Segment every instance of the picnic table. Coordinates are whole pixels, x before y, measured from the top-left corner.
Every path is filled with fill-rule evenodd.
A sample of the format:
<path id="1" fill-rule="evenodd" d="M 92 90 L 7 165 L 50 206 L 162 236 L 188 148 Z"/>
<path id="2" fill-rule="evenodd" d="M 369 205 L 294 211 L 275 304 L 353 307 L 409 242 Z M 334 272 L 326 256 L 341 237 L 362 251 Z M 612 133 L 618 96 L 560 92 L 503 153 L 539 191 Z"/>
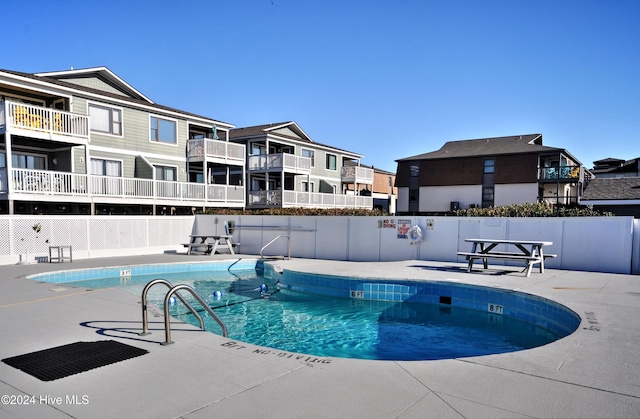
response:
<path id="1" fill-rule="evenodd" d="M 544 254 L 543 247 L 552 245 L 554 243 L 549 241 L 529 240 L 489 239 L 475 238 L 477 239 L 465 239 L 465 242 L 473 243 L 471 252 L 458 252 L 458 256 L 465 256 L 468 261 L 467 272 L 471 272 L 475 259 L 482 259 L 483 263 L 484 269 L 488 269 L 488 259 L 508 260 L 525 261 L 526 265 L 525 269 L 527 278 L 530 275 L 533 265 L 539 264 L 540 273 L 544 273 L 544 262 L 546 258 L 552 258 L 558 256 L 554 254 Z M 503 245 L 505 250 L 495 250 L 499 245 Z"/>
<path id="2" fill-rule="evenodd" d="M 187 254 L 191 254 L 192 250 L 195 249 L 204 247 L 207 249 L 203 252 L 206 254 L 215 254 L 219 245 L 226 245 L 231 254 L 235 254 L 233 247 L 238 245 L 238 243 L 233 243 L 231 235 L 222 235 L 200 234 L 190 235 L 190 243 L 183 243 L 183 246 L 187 247 Z"/>

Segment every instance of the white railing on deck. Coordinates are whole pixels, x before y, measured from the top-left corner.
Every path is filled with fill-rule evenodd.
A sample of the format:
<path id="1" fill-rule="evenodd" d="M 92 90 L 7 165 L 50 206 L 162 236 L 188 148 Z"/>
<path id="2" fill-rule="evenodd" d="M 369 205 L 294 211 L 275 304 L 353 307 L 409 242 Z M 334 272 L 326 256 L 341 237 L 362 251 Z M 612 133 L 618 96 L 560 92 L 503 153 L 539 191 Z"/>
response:
<path id="1" fill-rule="evenodd" d="M 300 172 L 310 172 L 311 168 L 311 158 L 307 157 L 293 155 L 291 154 L 283 153 L 284 167 L 285 170 L 289 169 L 293 171 Z"/>
<path id="2" fill-rule="evenodd" d="M 341 172 L 341 178 L 342 182 L 348 183 L 369 184 L 373 184 L 374 176 L 374 169 L 358 166 L 343 166 Z"/>
<path id="3" fill-rule="evenodd" d="M 48 108 L 21 103 L 6 101 L 2 103 L 2 108 L 4 112 L 4 122 L 8 128 L 24 129 L 56 135 L 75 137 L 89 139 L 89 117 L 85 115 L 76 114 Z"/>
<path id="4" fill-rule="evenodd" d="M 157 189 L 156 191 L 157 197 L 166 199 L 189 200 L 204 200 L 205 188 L 205 184 L 163 181 L 156 182 Z"/>
<path id="5" fill-rule="evenodd" d="M 233 143 L 226 141 L 207 139 L 196 139 L 188 141 L 187 150 L 187 156 L 191 158 L 203 158 L 205 157 L 223 159 L 229 161 L 234 161 L 240 163 L 244 163 L 245 159 L 245 145 Z"/>
<path id="6" fill-rule="evenodd" d="M 161 181 L 154 181 L 150 179 L 144 179 L 77 174 L 72 173 L 24 169 L 12 169 L 11 176 L 13 192 L 46 195 L 102 196 L 117 198 L 154 200 L 158 199 L 182 201 L 195 201 L 244 203 L 244 187 L 240 186 L 216 185 L 208 185 L 197 183 Z M 8 187 L 3 180 L 3 173 L 0 169 L 0 192 L 8 192 Z"/>
<path id="7" fill-rule="evenodd" d="M 248 159 L 248 170 L 270 170 L 274 169 L 283 170 L 291 172 L 304 173 L 309 173 L 311 169 L 311 159 L 308 157 L 298 156 L 287 153 L 279 153 L 275 154 L 251 155 Z"/>
<path id="8" fill-rule="evenodd" d="M 153 181 L 148 179 L 123 178 L 121 177 L 105 176 L 89 175 L 89 188 L 86 194 L 95 195 L 116 197 L 139 198 L 154 198 L 153 185 Z"/>
<path id="9" fill-rule="evenodd" d="M 207 196 L 209 201 L 243 203 L 245 198 L 245 191 L 243 186 L 224 185 L 219 185 L 214 184 L 208 185 Z"/>
<path id="10" fill-rule="evenodd" d="M 322 208 L 354 208 L 373 209 L 373 198 L 364 196 L 331 194 L 329 193 L 319 193 L 292 191 L 271 190 L 269 191 L 250 191 L 247 206 L 297 207 Z"/>
<path id="11" fill-rule="evenodd" d="M 63 172 L 57 172 L 43 171 L 24 169 L 13 169 L 11 179 L 13 183 L 13 190 L 16 191 L 38 194 L 42 193 L 47 194 L 66 195 L 87 194 L 88 190 L 87 185 L 87 176 Z"/>

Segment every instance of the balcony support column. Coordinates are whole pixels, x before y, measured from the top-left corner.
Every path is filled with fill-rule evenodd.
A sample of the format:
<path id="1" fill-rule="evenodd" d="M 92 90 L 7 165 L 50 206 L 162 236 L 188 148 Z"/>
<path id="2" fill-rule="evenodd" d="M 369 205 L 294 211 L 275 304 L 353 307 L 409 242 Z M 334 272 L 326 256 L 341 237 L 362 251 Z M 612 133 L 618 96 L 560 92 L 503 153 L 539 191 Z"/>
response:
<path id="1" fill-rule="evenodd" d="M 7 189 L 8 203 L 7 201 L 9 215 L 14 215 L 14 201 L 13 197 L 14 185 L 13 173 L 12 158 L 12 143 L 11 134 L 8 128 L 5 133 L 5 149 L 6 155 L 5 160 L 7 172 Z M 5 117 L 8 118 L 8 115 L 5 109 Z M 5 103 L 5 107 L 9 107 Z M 9 127 L 9 124 L 5 125 Z"/>
<path id="2" fill-rule="evenodd" d="M 14 189 L 13 175 L 12 156 L 12 136 L 8 129 L 6 130 L 5 135 L 6 166 L 7 172 L 7 193 L 10 198 Z"/>

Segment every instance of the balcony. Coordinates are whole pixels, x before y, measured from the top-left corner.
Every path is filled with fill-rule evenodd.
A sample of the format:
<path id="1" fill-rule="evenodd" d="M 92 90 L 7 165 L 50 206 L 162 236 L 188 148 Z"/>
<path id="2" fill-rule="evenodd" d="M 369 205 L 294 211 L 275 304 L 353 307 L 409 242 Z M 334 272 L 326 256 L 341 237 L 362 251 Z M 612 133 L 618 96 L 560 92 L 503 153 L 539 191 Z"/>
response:
<path id="1" fill-rule="evenodd" d="M 249 156 L 248 161 L 248 171 L 282 171 L 290 173 L 305 174 L 309 174 L 311 170 L 311 158 L 307 157 L 299 156 L 287 153 L 279 153 L 275 154 L 266 154 Z"/>
<path id="2" fill-rule="evenodd" d="M 341 180 L 343 183 L 364 184 L 373 184 L 374 176 L 374 169 L 358 166 L 343 166 L 341 172 Z"/>
<path id="3" fill-rule="evenodd" d="M 547 167 L 539 168 L 538 175 L 538 179 L 542 181 L 546 181 L 551 180 L 555 181 L 558 180 L 572 180 L 576 181 L 580 180 L 581 174 L 581 166 L 560 166 L 558 167 Z"/>
<path id="4" fill-rule="evenodd" d="M 278 208 L 295 207 L 318 208 L 352 208 L 373 209 L 373 198 L 365 196 L 335 194 L 292 191 L 270 190 L 268 191 L 249 191 L 248 207 L 274 207 Z"/>
<path id="5" fill-rule="evenodd" d="M 204 161 L 205 159 L 214 162 L 230 165 L 244 165 L 245 161 L 245 145 L 233 143 L 226 141 L 207 139 L 194 139 L 188 141 L 187 148 L 187 156 L 190 161 Z"/>
<path id="6" fill-rule="evenodd" d="M 76 114 L 43 107 L 3 100 L 0 104 L 0 132 L 8 132 L 14 135 L 82 144 L 87 144 L 89 140 L 89 116 Z"/>
<path id="7" fill-rule="evenodd" d="M 580 204 L 580 197 L 572 195 L 567 195 L 565 196 L 546 196 L 538 197 L 538 202 L 541 203 L 553 205 L 563 205 Z"/>
<path id="8" fill-rule="evenodd" d="M 115 203 L 119 201 L 131 203 L 151 204 L 157 201 L 170 202 L 212 203 L 229 204 L 233 206 L 244 206 L 244 187 L 231 185 L 207 185 L 199 183 L 159 181 L 144 179 L 78 174 L 62 172 L 22 169 L 12 169 L 9 177 L 13 190 L 8 190 L 9 183 L 2 180 L 6 178 L 6 169 L 0 169 L 0 194 L 12 193 L 14 199 L 31 200 L 59 201 L 65 199 L 75 202 L 83 202 L 95 199 L 107 198 Z"/>

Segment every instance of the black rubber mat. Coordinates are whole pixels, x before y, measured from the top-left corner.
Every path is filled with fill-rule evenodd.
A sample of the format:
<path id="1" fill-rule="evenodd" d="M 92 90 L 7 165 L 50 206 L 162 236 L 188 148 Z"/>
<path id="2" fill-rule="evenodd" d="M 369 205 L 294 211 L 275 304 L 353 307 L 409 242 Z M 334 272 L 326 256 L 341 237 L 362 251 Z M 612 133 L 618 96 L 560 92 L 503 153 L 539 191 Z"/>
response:
<path id="1" fill-rule="evenodd" d="M 148 351 L 111 340 L 91 342 L 78 342 L 9 358 L 1 360 L 6 364 L 23 371 L 43 381 L 51 381 L 136 357 L 146 354 Z"/>

